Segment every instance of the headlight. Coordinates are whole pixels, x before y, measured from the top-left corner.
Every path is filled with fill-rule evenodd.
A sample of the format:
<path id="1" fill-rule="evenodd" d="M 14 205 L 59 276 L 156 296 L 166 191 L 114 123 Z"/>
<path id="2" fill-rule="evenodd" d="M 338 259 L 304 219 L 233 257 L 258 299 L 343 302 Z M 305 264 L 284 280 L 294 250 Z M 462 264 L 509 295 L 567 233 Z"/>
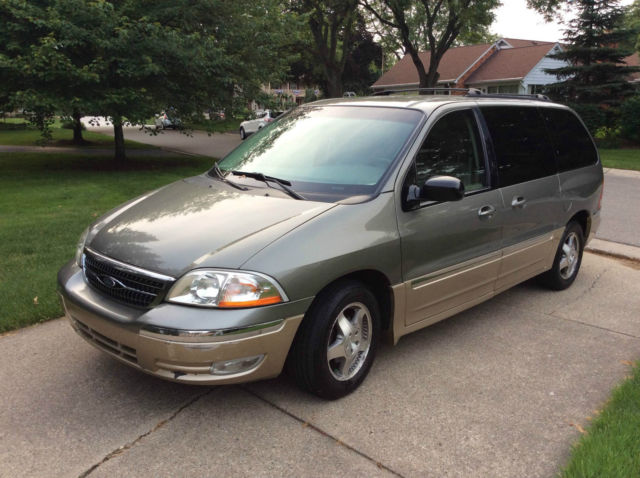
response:
<path id="1" fill-rule="evenodd" d="M 81 235 L 76 246 L 75 261 L 78 266 L 82 268 L 83 267 L 82 262 L 82 257 L 86 240 L 90 230 L 90 227 L 87 227 Z"/>
<path id="2" fill-rule="evenodd" d="M 171 302 L 185 304 L 208 307 L 227 308 L 255 307 L 280 303 L 288 300 L 286 296 L 276 281 L 263 275 L 255 273 L 215 270 L 196 270 L 186 274 L 176 282 L 167 295 L 167 300 Z"/>

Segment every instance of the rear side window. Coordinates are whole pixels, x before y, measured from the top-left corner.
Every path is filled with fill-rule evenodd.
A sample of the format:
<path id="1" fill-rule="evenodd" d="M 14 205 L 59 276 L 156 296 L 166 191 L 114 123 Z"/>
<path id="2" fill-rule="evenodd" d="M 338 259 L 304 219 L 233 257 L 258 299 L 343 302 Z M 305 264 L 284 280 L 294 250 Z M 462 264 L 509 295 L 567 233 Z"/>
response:
<path id="1" fill-rule="evenodd" d="M 552 108 L 541 108 L 541 113 L 546 122 L 558 160 L 558 167 L 561 172 L 579 168 L 595 164 L 597 161 L 597 152 L 593 143 L 586 129 L 575 115 L 570 111 L 562 109 Z"/>
<path id="2" fill-rule="evenodd" d="M 556 170 L 555 158 L 549 141 L 544 122 L 536 107 L 500 106 L 502 107 L 482 107 L 481 109 L 492 138 L 497 161 L 500 186 L 507 186 L 540 178 L 555 174 Z"/>
<path id="3" fill-rule="evenodd" d="M 471 191 L 483 188 L 486 183 L 486 171 L 483 151 L 475 118 L 471 109 L 448 113 L 433 126 L 416 157 L 416 166 L 417 184 L 421 185 L 432 176 L 443 175 L 456 177 L 462 181 L 467 191 Z"/>

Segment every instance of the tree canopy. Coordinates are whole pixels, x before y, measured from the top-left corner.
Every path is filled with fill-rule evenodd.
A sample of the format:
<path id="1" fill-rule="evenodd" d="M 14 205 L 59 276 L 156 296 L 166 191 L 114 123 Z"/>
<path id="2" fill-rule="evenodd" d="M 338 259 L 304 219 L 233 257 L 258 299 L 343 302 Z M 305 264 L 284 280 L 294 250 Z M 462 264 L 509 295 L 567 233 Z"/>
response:
<path id="1" fill-rule="evenodd" d="M 0 99 L 7 108 L 22 107 L 45 116 L 57 111 L 71 114 L 75 111 L 112 118 L 116 133 L 116 157 L 125 158 L 121 127 L 124 120 L 140 125 L 162 109 L 172 107 L 180 116 L 201 115 L 203 111 L 229 105 L 235 100 L 255 93 L 263 82 L 284 76 L 289 58 L 279 48 L 285 41 L 294 17 L 284 16 L 280 2 L 273 0 L 238 0 L 231 2 L 220 0 L 4 0 L 0 5 L 0 87 L 4 94 Z"/>
<path id="2" fill-rule="evenodd" d="M 559 68 L 546 70 L 562 81 L 551 86 L 551 91 L 565 100 L 572 103 L 616 105 L 626 96 L 634 92 L 634 88 L 629 82 L 629 75 L 640 69 L 627 66 L 623 60 L 632 52 L 622 46 L 632 32 L 623 26 L 624 10 L 618 6 L 618 0 L 582 0 L 574 2 L 578 8 L 578 16 L 570 21 L 564 37 L 566 45 L 562 51 L 550 56 L 565 61 L 568 65 Z"/>
<path id="3" fill-rule="evenodd" d="M 386 29 L 391 29 L 398 37 L 405 53 L 410 56 L 417 70 L 419 78 L 419 87 L 434 87 L 439 80 L 438 67 L 444 54 L 461 39 L 467 37 L 473 41 L 482 37 L 494 20 L 494 11 L 500 4 L 499 0 L 360 0 L 363 7 Z M 418 54 L 425 50 L 430 52 L 429 64 L 425 66 Z"/>

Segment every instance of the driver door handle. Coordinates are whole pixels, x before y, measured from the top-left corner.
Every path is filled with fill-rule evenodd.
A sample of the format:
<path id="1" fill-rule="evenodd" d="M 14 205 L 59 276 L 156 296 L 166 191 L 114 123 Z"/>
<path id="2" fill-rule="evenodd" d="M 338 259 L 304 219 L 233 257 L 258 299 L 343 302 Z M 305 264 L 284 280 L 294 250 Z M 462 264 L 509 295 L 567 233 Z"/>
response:
<path id="1" fill-rule="evenodd" d="M 478 210 L 478 216 L 481 218 L 488 217 L 488 218 L 492 217 L 496 210 L 493 206 L 489 205 L 485 205 Z"/>

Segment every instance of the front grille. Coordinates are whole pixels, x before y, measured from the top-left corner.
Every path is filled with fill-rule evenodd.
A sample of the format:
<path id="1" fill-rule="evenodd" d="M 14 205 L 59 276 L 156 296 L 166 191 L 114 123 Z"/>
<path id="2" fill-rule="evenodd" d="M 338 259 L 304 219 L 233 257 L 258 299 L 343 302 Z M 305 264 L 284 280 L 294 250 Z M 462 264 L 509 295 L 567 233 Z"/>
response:
<path id="1" fill-rule="evenodd" d="M 166 290 L 170 282 L 143 274 L 144 272 L 126 268 L 122 265 L 112 262 L 89 251 L 85 251 L 84 260 L 84 273 L 89 284 L 100 292 L 126 304 L 141 307 L 150 307 Z"/>
<path id="2" fill-rule="evenodd" d="M 76 331 L 88 340 L 103 350 L 111 354 L 115 355 L 135 364 L 138 363 L 136 350 L 109 338 L 89 327 L 85 324 L 74 319 L 72 319 L 72 323 Z"/>

